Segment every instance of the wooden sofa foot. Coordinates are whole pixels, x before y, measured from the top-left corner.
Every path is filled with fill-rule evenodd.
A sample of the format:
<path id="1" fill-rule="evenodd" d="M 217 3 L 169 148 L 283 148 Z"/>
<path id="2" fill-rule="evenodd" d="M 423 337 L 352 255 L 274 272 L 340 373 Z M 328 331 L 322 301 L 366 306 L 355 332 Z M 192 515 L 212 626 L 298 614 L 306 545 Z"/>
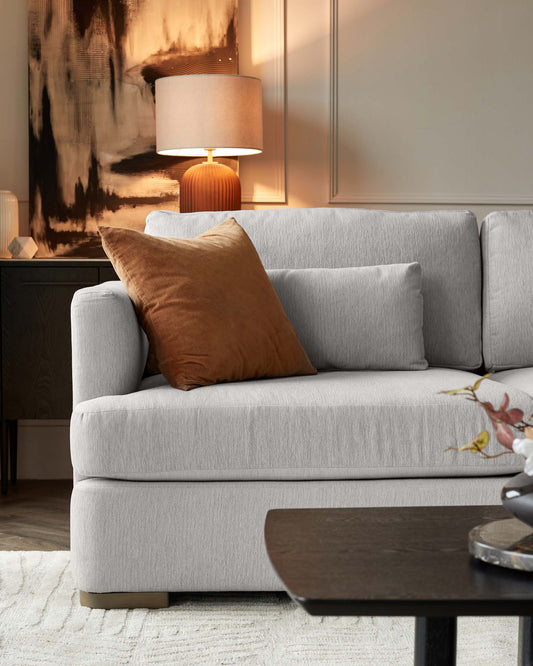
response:
<path id="1" fill-rule="evenodd" d="M 169 606 L 169 594 L 166 592 L 141 592 L 123 593 L 119 592 L 113 593 L 93 593 L 80 590 L 80 605 L 94 609 L 118 609 L 151 608 L 164 608 Z"/>

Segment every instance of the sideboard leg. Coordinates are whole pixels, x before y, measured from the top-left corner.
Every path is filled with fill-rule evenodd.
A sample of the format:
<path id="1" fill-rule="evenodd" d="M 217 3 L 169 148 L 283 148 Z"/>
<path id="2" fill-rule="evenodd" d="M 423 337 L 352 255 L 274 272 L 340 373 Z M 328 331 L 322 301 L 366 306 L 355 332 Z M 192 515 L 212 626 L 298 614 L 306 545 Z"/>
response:
<path id="1" fill-rule="evenodd" d="M 18 438 L 18 420 L 8 420 L 9 449 L 10 469 L 10 475 L 11 483 L 15 485 L 17 482 L 17 460 Z"/>
<path id="2" fill-rule="evenodd" d="M 415 628 L 415 655 L 414 662 L 415 666 L 456 666 L 456 635 L 457 617 L 416 617 Z"/>
<path id="3" fill-rule="evenodd" d="M 533 618 L 529 616 L 520 617 L 519 624 L 519 643 L 518 666 L 533 666 Z"/>
<path id="4" fill-rule="evenodd" d="M 7 470 L 8 464 L 7 424 L 5 420 L 1 420 L 0 423 L 0 479 L 1 494 L 7 494 L 8 474 Z"/>

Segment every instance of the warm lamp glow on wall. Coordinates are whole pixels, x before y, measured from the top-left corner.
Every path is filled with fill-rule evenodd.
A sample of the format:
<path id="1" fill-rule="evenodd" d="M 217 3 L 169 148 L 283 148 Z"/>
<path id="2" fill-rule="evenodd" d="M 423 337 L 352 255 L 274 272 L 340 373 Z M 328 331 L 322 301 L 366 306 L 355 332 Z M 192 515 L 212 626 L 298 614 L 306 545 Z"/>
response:
<path id="1" fill-rule="evenodd" d="M 245 156 L 261 152 L 263 147 L 261 80 L 253 77 L 224 74 L 201 74 L 165 77 L 156 80 L 156 118 L 157 152 L 164 155 L 198 157 L 207 156 L 207 161 L 189 168 L 182 177 L 180 184 L 180 212 L 188 212 L 206 210 L 237 210 L 241 208 L 241 188 L 239 178 L 230 167 L 214 161 L 213 157 Z"/>

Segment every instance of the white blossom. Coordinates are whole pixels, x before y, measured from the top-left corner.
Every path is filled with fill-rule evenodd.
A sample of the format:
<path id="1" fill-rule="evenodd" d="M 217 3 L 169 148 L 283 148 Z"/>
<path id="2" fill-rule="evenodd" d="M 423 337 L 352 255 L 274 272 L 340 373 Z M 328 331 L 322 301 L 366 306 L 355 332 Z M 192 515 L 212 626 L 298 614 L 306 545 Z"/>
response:
<path id="1" fill-rule="evenodd" d="M 514 439 L 512 447 L 514 452 L 526 458 L 525 462 L 524 471 L 528 476 L 533 476 L 533 440 L 526 438 L 520 439 L 516 438 L 518 439 Z"/>

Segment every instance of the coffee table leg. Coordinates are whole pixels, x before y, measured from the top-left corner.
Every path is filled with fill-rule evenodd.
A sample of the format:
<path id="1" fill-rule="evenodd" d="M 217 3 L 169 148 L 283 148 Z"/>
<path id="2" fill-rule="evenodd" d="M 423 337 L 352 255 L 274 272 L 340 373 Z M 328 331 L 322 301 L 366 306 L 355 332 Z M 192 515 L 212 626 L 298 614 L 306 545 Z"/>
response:
<path id="1" fill-rule="evenodd" d="M 524 617 L 520 617 L 519 624 L 519 645 L 518 666 L 533 666 L 533 618 L 528 616 Z"/>
<path id="2" fill-rule="evenodd" d="M 457 617 L 416 617 L 415 632 L 415 655 L 414 662 L 415 666 L 455 666 L 456 662 Z"/>

